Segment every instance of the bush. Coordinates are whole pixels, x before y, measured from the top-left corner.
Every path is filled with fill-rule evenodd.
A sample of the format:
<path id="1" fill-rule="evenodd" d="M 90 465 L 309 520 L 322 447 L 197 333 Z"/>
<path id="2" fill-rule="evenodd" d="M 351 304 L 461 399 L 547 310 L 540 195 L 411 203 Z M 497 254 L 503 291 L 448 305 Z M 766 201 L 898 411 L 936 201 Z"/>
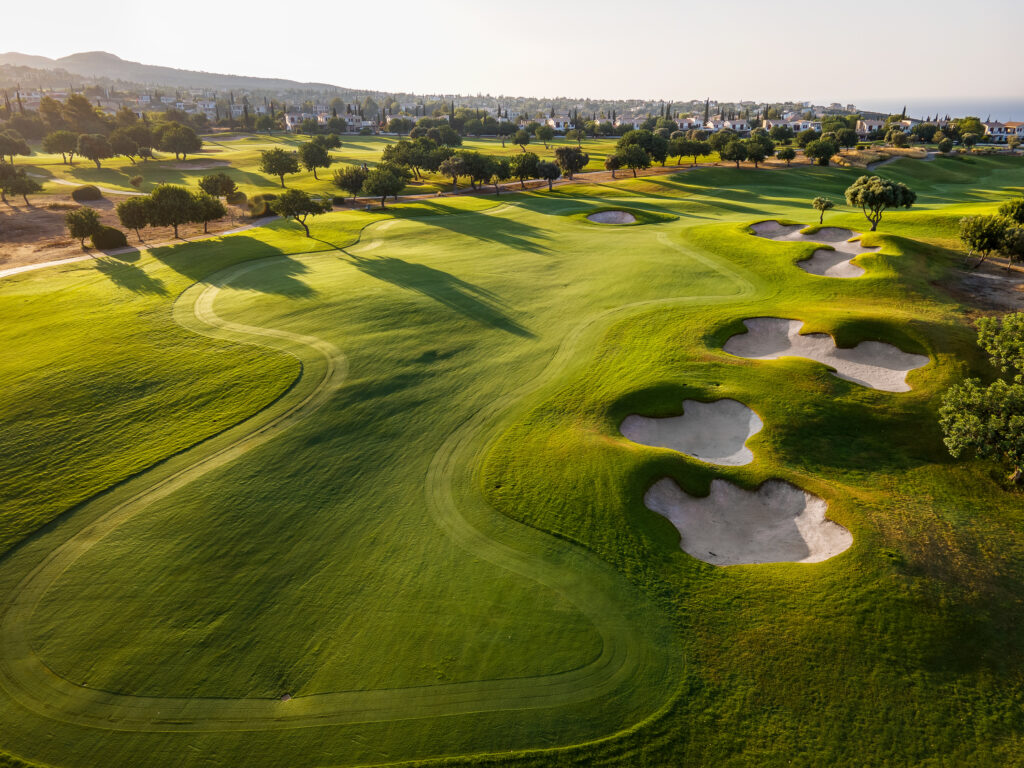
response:
<path id="1" fill-rule="evenodd" d="M 109 250 L 127 246 L 127 239 L 125 235 L 122 231 L 112 227 L 107 226 L 103 226 L 100 230 L 92 235 L 91 239 L 93 247 L 99 250 Z"/>
<path id="2" fill-rule="evenodd" d="M 344 196 L 334 196 L 331 198 L 334 205 L 345 205 L 348 198 Z"/>
<path id="3" fill-rule="evenodd" d="M 247 197 L 245 193 L 241 191 L 236 191 L 226 196 L 226 202 L 230 204 L 239 206 L 244 205 L 247 201 Z"/>
<path id="4" fill-rule="evenodd" d="M 80 203 L 102 199 L 102 195 L 99 189 L 93 185 L 87 185 L 79 187 L 72 191 L 71 195 L 73 200 Z"/>
<path id="5" fill-rule="evenodd" d="M 135 175 L 130 178 L 129 183 L 137 189 L 141 188 L 143 181 L 143 177 L 140 175 Z"/>
<path id="6" fill-rule="evenodd" d="M 373 131 L 368 127 L 360 128 L 359 135 L 364 136 L 368 136 L 373 135 Z"/>
<path id="7" fill-rule="evenodd" d="M 249 213 L 252 218 L 259 218 L 273 214 L 270 205 L 271 201 L 276 200 L 277 195 L 272 193 L 265 193 L 253 196 L 248 202 Z"/>

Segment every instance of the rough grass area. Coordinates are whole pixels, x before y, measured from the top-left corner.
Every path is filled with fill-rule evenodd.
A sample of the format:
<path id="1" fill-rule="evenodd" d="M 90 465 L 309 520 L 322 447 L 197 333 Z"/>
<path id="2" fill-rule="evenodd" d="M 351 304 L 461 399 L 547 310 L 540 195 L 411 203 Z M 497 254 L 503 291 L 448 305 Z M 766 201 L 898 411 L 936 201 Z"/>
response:
<path id="1" fill-rule="evenodd" d="M 950 460 L 935 423 L 939 396 L 962 373 L 992 374 L 973 340 L 969 308 L 936 287 L 961 258 L 953 249 L 957 218 L 990 211 L 1024 185 L 1018 157 L 894 161 L 878 173 L 907 182 L 920 196 L 915 209 L 885 215 L 858 280 L 823 280 L 795 266 L 813 244 L 769 242 L 748 233 L 756 220 L 817 222 L 813 196 L 839 198 L 859 171 L 808 167 L 758 171 L 721 168 L 490 198 L 425 201 L 374 212 L 331 213 L 312 222 L 312 241 L 287 222 L 217 240 L 143 253 L 136 261 L 88 262 L 0 279 L 5 390 L 0 476 L 0 749 L 31 763 L 69 767 L 160 765 L 773 766 L 1014 765 L 1024 732 L 1024 503 L 992 464 Z M 825 563 L 714 567 L 683 553 L 673 524 L 643 506 L 645 488 L 666 475 L 698 496 L 718 477 L 752 490 L 767 479 L 786 480 L 828 501 L 828 516 L 851 531 L 854 546 Z M 723 343 L 758 315 L 797 319 L 845 347 L 876 339 L 931 359 L 908 377 L 910 393 L 879 392 L 839 379 L 810 359 L 746 360 L 724 354 Z M 747 466 L 714 466 L 624 439 L 617 428 L 627 414 L 672 415 L 686 398 L 745 402 L 764 419 Z M 591 227 L 584 216 L 599 210 L 628 210 L 651 226 Z M 838 205 L 826 224 L 863 231 L 862 214 Z"/>

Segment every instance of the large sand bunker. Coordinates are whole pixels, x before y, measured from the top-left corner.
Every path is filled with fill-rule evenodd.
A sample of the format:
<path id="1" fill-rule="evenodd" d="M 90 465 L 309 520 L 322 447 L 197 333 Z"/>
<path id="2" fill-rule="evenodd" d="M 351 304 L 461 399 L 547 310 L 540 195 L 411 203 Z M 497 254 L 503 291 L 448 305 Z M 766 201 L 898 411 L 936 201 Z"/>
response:
<path id="1" fill-rule="evenodd" d="M 801 234 L 801 225 L 784 225 L 775 220 L 756 223 L 750 227 L 757 236 L 778 241 L 807 242 L 821 243 L 831 245 L 833 249 L 818 249 L 807 259 L 802 260 L 797 263 L 800 268 L 813 275 L 843 278 L 851 278 L 861 276 L 866 271 L 861 267 L 852 263 L 852 259 L 862 254 L 877 251 L 878 247 L 864 247 L 860 242 L 861 234 L 845 228 L 825 227 L 812 234 Z"/>
<path id="2" fill-rule="evenodd" d="M 852 543 L 852 536 L 847 529 L 826 518 L 827 502 L 784 481 L 769 480 L 752 493 L 724 480 L 712 480 L 708 497 L 693 497 L 686 493 L 670 478 L 662 478 L 645 493 L 644 502 L 648 508 L 668 518 L 681 533 L 681 548 L 689 554 L 705 562 L 720 566 L 777 562 L 813 563 L 828 559 L 846 550 Z"/>
<path id="3" fill-rule="evenodd" d="M 803 323 L 798 320 L 764 317 L 744 320 L 748 333 L 734 335 L 723 346 L 725 352 L 744 358 L 766 360 L 789 356 L 809 358 L 834 368 L 837 377 L 875 389 L 893 392 L 902 392 L 911 390 L 905 379 L 909 371 L 925 366 L 929 361 L 929 357 L 905 352 L 892 345 L 875 341 L 864 341 L 849 349 L 837 348 L 832 337 L 825 333 L 800 334 Z"/>
<path id="4" fill-rule="evenodd" d="M 762 429 L 763 423 L 757 414 L 744 404 L 732 399 L 724 399 L 708 403 L 691 400 L 683 400 L 683 415 L 664 418 L 650 418 L 634 414 L 626 417 L 620 426 L 621 433 L 630 440 L 644 445 L 666 448 L 684 453 L 705 462 L 722 465 L 741 465 L 751 463 L 754 454 L 744 446 L 747 440 Z"/>
<path id="5" fill-rule="evenodd" d="M 601 211 L 587 216 L 588 220 L 596 223 L 605 224 L 631 224 L 636 222 L 636 218 L 633 214 L 626 211 Z"/>

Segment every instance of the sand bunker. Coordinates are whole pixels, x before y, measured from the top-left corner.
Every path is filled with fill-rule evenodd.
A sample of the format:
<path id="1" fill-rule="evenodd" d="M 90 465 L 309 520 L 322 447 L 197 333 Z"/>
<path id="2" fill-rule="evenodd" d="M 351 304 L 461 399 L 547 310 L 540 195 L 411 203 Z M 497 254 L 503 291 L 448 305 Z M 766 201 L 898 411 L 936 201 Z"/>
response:
<path id="1" fill-rule="evenodd" d="M 866 271 L 861 267 L 852 263 L 852 259 L 862 254 L 878 251 L 878 247 L 864 247 L 860 243 L 861 234 L 847 229 L 831 227 L 825 227 L 812 234 L 806 235 L 799 231 L 805 227 L 798 225 L 783 225 L 777 221 L 766 221 L 753 224 L 751 228 L 757 236 L 778 241 L 811 242 L 831 245 L 833 249 L 818 249 L 809 258 L 797 262 L 798 266 L 805 271 L 813 275 L 843 278 L 860 277 Z"/>
<path id="2" fill-rule="evenodd" d="M 605 224 L 631 224 L 637 222 L 634 215 L 625 211 L 601 211 L 587 216 L 588 220 L 596 223 Z"/>
<path id="3" fill-rule="evenodd" d="M 852 536 L 847 529 L 826 518 L 827 502 L 784 481 L 769 480 L 753 493 L 723 480 L 712 480 L 709 496 L 703 498 L 687 495 L 671 478 L 662 478 L 645 493 L 644 502 L 648 508 L 668 518 L 681 533 L 681 548 L 693 557 L 715 565 L 726 565 L 789 562 L 811 563 L 824 561 L 844 551 L 852 545 Z"/>
<path id="4" fill-rule="evenodd" d="M 762 429 L 763 423 L 757 414 L 744 404 L 732 399 L 723 399 L 708 403 L 691 400 L 684 400 L 682 416 L 662 418 L 650 418 L 638 415 L 628 415 L 620 426 L 621 433 L 630 440 L 644 445 L 666 448 L 684 453 L 707 463 L 736 466 L 751 463 L 754 454 L 744 445 L 747 440 Z"/>
<path id="5" fill-rule="evenodd" d="M 766 360 L 792 356 L 809 358 L 834 368 L 837 377 L 872 388 L 892 392 L 903 392 L 912 389 L 906 382 L 906 374 L 910 371 L 925 366 L 929 361 L 929 357 L 904 352 L 893 345 L 875 341 L 864 341 L 849 349 L 837 348 L 832 336 L 822 333 L 801 335 L 802 321 L 765 317 L 744 320 L 748 333 L 735 335 L 728 340 L 722 349 L 728 353 L 744 358 Z"/>

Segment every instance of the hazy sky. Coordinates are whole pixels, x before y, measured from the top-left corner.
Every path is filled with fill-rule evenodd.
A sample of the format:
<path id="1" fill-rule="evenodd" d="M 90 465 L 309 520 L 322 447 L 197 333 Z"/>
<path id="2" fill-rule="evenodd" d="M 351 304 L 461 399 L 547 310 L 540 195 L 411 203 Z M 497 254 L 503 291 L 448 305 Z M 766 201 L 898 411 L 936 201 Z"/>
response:
<path id="1" fill-rule="evenodd" d="M 1024 20 L 1023 0 L 990 0 L 973 5 L 960 0 L 827 2 L 776 6 L 763 0 L 673 1 L 539 0 L 493 3 L 482 0 L 399 0 L 328 3 L 205 0 L 177 0 L 169 5 L 136 0 L 91 0 L 85 12 L 81 0 L 51 0 L 43 6 L 24 0 L 5 2 L 0 49 L 56 57 L 87 50 L 107 50 L 123 58 L 153 64 L 226 73 L 282 77 L 389 91 L 688 100 L 692 98 L 835 101 L 860 105 L 961 102 L 966 99 L 1024 103 L 1018 56 Z"/>

